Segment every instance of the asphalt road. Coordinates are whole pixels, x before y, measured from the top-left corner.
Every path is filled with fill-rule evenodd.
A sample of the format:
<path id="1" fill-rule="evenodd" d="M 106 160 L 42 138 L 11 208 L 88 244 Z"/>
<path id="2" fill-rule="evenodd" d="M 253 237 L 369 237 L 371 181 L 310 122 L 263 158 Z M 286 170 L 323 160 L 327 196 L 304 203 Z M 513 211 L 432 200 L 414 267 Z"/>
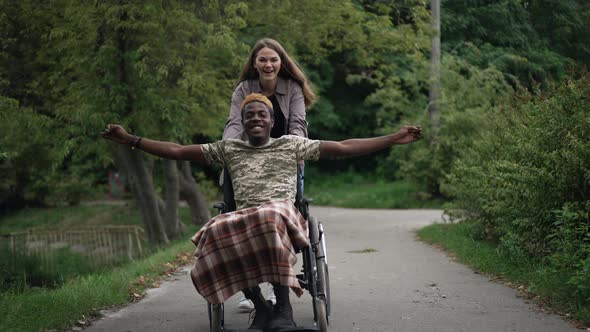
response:
<path id="1" fill-rule="evenodd" d="M 503 285 L 491 282 L 486 278 L 457 263 L 440 251 L 415 239 L 415 230 L 420 227 L 441 220 L 441 210 L 366 210 L 314 207 L 310 210 L 326 227 L 332 295 L 331 331 L 400 331 L 441 332 L 476 331 L 480 332 L 529 331 L 541 332 L 580 331 L 556 316 L 544 313 L 516 296 L 516 291 Z M 150 290 L 145 298 L 139 302 L 110 313 L 87 329 L 92 332 L 105 331 L 208 331 L 206 303 L 195 291 L 188 275 L 182 274 L 173 280 L 163 283 L 160 288 Z M 311 325 L 313 316 L 311 300 L 307 293 L 300 298 L 292 297 L 296 322 L 301 325 Z M 233 329 L 248 327 L 248 314 L 238 313 L 235 306 L 238 297 L 234 296 L 226 304 L 226 327 Z M 354 252 L 372 248 L 363 254 Z"/>

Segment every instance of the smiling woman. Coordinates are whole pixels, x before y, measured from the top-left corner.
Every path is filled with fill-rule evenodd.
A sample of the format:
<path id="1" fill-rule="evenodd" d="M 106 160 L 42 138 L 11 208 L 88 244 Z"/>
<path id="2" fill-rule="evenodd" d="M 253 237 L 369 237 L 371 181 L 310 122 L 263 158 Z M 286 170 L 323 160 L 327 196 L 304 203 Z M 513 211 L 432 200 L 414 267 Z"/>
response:
<path id="1" fill-rule="evenodd" d="M 244 98 L 252 93 L 261 93 L 271 101 L 274 112 L 274 125 L 270 136 L 276 138 L 288 134 L 307 137 L 306 107 L 312 106 L 316 97 L 310 87 L 310 83 L 306 76 L 297 63 L 292 59 L 278 42 L 269 38 L 265 38 L 258 41 L 253 48 L 243 68 L 239 78 L 239 82 L 234 90 L 232 97 L 230 113 L 224 130 L 223 139 L 235 138 L 245 140 L 246 136 L 242 122 L 241 106 Z"/>

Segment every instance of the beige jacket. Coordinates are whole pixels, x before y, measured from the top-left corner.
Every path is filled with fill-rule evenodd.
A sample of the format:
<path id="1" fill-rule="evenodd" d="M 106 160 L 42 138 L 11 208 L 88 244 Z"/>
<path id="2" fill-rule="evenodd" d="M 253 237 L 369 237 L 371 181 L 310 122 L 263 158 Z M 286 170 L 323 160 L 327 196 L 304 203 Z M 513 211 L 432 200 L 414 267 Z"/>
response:
<path id="1" fill-rule="evenodd" d="M 285 127 L 288 130 L 284 133 L 303 137 L 307 137 L 307 130 L 306 113 L 303 93 L 301 87 L 296 81 L 279 77 L 275 92 L 278 102 L 286 120 Z M 246 80 L 239 83 L 233 92 L 229 117 L 226 123 L 223 135 L 223 139 L 235 138 L 245 140 L 247 140 L 243 128 L 240 106 L 245 97 L 249 94 L 254 93 L 261 93 L 261 89 L 258 78 L 254 80 Z"/>

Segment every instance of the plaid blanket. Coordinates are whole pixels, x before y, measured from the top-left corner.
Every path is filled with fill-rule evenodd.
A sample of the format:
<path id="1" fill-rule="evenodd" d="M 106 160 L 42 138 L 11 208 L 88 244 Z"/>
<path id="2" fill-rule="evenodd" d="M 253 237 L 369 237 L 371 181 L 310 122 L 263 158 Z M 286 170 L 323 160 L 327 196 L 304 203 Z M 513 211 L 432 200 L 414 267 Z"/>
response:
<path id="1" fill-rule="evenodd" d="M 295 248 L 302 248 L 308 245 L 307 223 L 289 199 L 269 202 L 257 207 L 247 208 L 213 217 L 191 240 L 196 246 L 196 262 L 191 271 L 191 278 L 198 292 L 210 303 L 222 303 L 234 294 L 244 289 L 255 286 L 263 282 L 271 282 L 291 287 L 299 297 L 303 292 L 292 268 L 296 262 Z"/>

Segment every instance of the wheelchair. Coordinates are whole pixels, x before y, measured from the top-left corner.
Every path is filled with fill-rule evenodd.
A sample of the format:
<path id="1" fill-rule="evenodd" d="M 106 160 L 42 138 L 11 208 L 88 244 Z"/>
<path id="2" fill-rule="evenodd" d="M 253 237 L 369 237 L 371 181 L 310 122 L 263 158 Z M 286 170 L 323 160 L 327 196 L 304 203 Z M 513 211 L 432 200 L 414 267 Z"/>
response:
<path id="1" fill-rule="evenodd" d="M 291 328 L 283 331 L 319 331 L 324 332 L 328 331 L 329 319 L 331 312 L 329 277 L 325 235 L 322 223 L 309 213 L 309 200 L 303 197 L 302 189 L 303 172 L 298 168 L 297 181 L 297 192 L 295 205 L 308 224 L 308 229 L 310 245 L 306 247 L 297 249 L 297 253 L 302 253 L 302 271 L 297 276 L 301 288 L 307 290 L 311 296 L 312 300 L 314 319 L 314 328 Z M 235 211 L 236 207 L 233 197 L 233 189 L 229 173 L 224 169 L 222 192 L 224 197 L 223 201 L 214 205 L 220 214 Z M 224 324 L 224 304 L 214 304 L 208 303 L 208 314 L 211 332 L 219 332 L 226 331 Z"/>

